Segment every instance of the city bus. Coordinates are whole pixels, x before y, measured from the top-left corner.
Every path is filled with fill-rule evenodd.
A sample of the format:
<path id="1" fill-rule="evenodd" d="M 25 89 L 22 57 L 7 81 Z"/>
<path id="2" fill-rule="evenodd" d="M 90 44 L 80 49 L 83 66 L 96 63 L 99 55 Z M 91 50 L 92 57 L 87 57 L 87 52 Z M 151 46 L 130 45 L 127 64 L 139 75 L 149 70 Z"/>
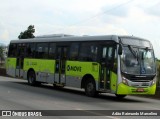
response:
<path id="1" fill-rule="evenodd" d="M 66 35 L 62 35 L 42 36 L 29 39 L 12 40 L 9 45 L 9 49 L 7 61 L 6 66 L 6 71 L 9 76 L 21 78 L 28 80 L 28 84 L 34 86 L 43 83 L 53 84 L 53 86 L 64 86 L 84 89 L 87 96 L 94 96 L 100 93 L 111 93 L 116 95 L 117 97 L 122 98 L 128 95 L 136 94 L 145 95 L 154 95 L 156 88 L 156 64 L 154 52 L 152 44 L 148 40 L 137 37 L 131 36 L 106 35 L 100 36 L 78 36 Z"/>

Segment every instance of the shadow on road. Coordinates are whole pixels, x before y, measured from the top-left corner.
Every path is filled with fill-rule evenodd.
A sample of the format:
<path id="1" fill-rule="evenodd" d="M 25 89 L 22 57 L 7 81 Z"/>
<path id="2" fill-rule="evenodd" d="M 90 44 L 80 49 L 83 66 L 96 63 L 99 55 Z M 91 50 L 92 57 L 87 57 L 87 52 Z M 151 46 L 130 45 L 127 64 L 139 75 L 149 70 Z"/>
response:
<path id="1" fill-rule="evenodd" d="M 108 100 L 108 101 L 123 102 L 127 102 L 131 103 L 132 101 L 132 103 L 137 102 L 145 102 L 140 100 L 128 98 L 127 97 L 122 99 L 118 99 L 113 93 L 113 95 L 109 94 L 105 93 L 107 94 L 100 94 L 97 96 L 93 98 L 94 97 L 88 97 L 86 96 L 84 91 L 80 90 L 71 89 L 67 87 L 67 88 L 58 87 L 54 87 L 50 85 L 46 85 L 44 84 L 34 87 L 27 84 L 27 82 L 11 82 L 14 83 L 24 85 L 30 88 L 27 88 L 29 89 L 24 91 L 30 91 L 34 90 L 34 92 L 35 93 L 48 94 L 46 95 L 55 96 L 58 98 L 63 98 L 65 97 L 61 95 L 65 95 L 62 93 L 66 93 L 65 96 L 66 99 L 70 100 L 79 101 L 84 102 L 82 101 L 88 102 L 92 99 L 95 99 L 91 101 L 93 102 L 94 101 L 102 101 L 100 102 L 104 101 L 104 102 Z M 79 99 L 79 100 L 72 99 L 74 98 L 70 95 L 68 94 L 71 94 L 78 95 L 74 97 L 76 97 L 79 98 Z M 44 92 L 40 92 L 40 91 L 38 92 L 38 90 L 35 90 L 33 89 L 36 88 L 47 89 L 42 91 Z M 77 97 L 78 96 L 83 96 L 83 99 L 81 99 L 80 98 L 81 97 Z M 56 94 L 55 92 L 56 90 Z"/>
<path id="2" fill-rule="evenodd" d="M 52 97 L 61 98 L 72 101 L 87 102 L 91 102 L 89 101 L 96 102 L 94 101 L 103 102 L 109 101 L 122 102 L 135 103 L 139 102 L 144 103 L 142 102 L 147 103 L 143 100 L 133 99 L 130 99 L 133 97 L 126 98 L 128 97 L 121 99 L 117 98 L 113 93 L 113 95 L 109 94 L 105 93 L 107 94 L 100 94 L 97 96 L 93 98 L 94 97 L 88 97 L 86 96 L 84 91 L 80 90 L 76 90 L 68 88 L 56 87 L 50 86 L 52 85 L 47 85 L 43 84 L 39 86 L 34 87 L 27 84 L 29 83 L 25 82 L 12 82 L 10 83 L 15 83 L 19 85 L 19 84 L 21 85 L 25 85 L 25 88 L 21 88 L 24 86 L 12 86 L 15 88 L 19 88 L 19 90 L 22 90 L 33 93 L 46 95 Z M 74 94 L 75 96 L 71 95 Z M 82 97 L 83 95 L 83 99 Z"/>

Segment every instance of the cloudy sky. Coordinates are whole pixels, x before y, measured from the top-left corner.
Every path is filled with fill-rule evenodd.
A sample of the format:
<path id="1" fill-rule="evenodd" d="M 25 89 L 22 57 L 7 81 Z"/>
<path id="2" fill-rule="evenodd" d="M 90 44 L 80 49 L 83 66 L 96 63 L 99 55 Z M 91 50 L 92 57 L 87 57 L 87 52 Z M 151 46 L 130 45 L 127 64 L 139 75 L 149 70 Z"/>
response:
<path id="1" fill-rule="evenodd" d="M 131 35 L 141 37 L 150 40 L 154 46 L 156 57 L 160 58 L 160 0 L 0 0 L 0 43 L 8 44 L 12 39 L 17 39 L 20 32 L 26 30 L 28 26 L 32 24 L 35 25 L 36 33 L 35 31 L 35 36 L 39 35 L 54 34 L 63 33 L 67 34 L 80 35 L 106 35 L 110 34 L 121 35 Z"/>

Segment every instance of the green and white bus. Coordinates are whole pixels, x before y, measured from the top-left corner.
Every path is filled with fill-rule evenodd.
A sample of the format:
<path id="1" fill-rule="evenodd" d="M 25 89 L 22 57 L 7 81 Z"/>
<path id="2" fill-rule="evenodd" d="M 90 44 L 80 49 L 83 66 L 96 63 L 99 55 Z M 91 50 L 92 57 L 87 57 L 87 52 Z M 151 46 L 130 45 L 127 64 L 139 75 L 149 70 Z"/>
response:
<path id="1" fill-rule="evenodd" d="M 55 86 L 65 86 L 79 88 L 84 88 L 86 95 L 90 96 L 94 96 L 98 93 L 112 93 L 119 97 L 124 97 L 129 94 L 151 94 L 151 95 L 155 94 L 156 86 L 156 65 L 153 47 L 150 41 L 141 38 L 130 36 L 105 35 L 103 36 L 85 36 L 57 35 L 47 36 L 38 37 L 31 39 L 12 40 L 10 43 L 8 55 L 6 68 L 7 74 L 13 77 L 17 77 L 22 78 L 28 80 L 29 85 L 34 85 L 42 83 L 47 83 L 52 84 Z"/>

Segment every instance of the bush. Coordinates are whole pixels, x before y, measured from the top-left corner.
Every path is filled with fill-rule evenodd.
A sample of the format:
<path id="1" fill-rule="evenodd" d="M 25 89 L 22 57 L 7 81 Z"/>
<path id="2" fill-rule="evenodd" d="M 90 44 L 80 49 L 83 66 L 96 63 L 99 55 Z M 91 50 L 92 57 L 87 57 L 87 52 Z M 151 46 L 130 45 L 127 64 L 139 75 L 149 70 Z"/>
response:
<path id="1" fill-rule="evenodd" d="M 160 86 L 160 62 L 158 60 L 157 63 L 157 86 Z"/>

